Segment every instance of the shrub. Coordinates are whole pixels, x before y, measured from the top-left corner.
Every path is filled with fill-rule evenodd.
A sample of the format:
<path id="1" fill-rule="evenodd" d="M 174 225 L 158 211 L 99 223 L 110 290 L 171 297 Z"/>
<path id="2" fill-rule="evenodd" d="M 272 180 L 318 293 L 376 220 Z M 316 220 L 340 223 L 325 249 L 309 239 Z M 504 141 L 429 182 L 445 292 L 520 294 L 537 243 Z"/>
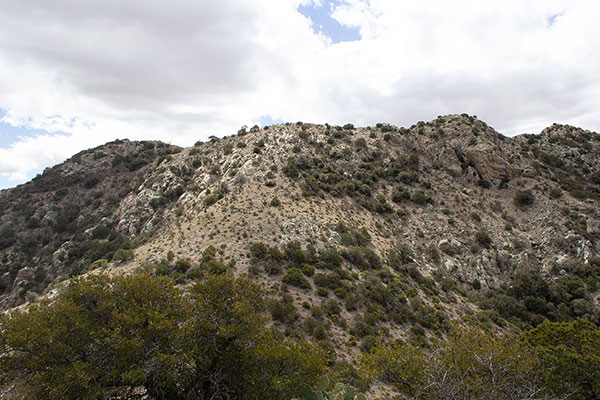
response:
<path id="1" fill-rule="evenodd" d="M 355 147 L 359 150 L 363 149 L 367 147 L 367 143 L 365 139 L 363 138 L 357 138 L 354 143 Z"/>
<path id="2" fill-rule="evenodd" d="M 477 243 L 481 246 L 485 248 L 489 248 L 492 243 L 492 240 L 490 236 L 487 232 L 483 231 L 480 231 L 476 233 L 475 238 Z"/>
<path id="3" fill-rule="evenodd" d="M 224 274 L 227 270 L 227 266 L 223 263 L 219 261 L 214 259 L 211 259 L 206 262 L 205 266 L 210 273 L 214 275 L 219 275 Z"/>
<path id="4" fill-rule="evenodd" d="M 261 242 L 255 242 L 251 244 L 250 249 L 251 256 L 259 260 L 262 260 L 266 258 L 268 254 L 269 249 L 268 246 Z"/>
<path id="5" fill-rule="evenodd" d="M 331 316 L 332 315 L 337 315 L 341 312 L 341 308 L 337 300 L 333 299 L 329 299 L 324 303 L 323 308 L 326 313 Z"/>
<path id="6" fill-rule="evenodd" d="M 287 301 L 285 299 L 281 300 L 271 300 L 269 303 L 269 309 L 273 320 L 288 324 L 295 322 L 299 317 L 299 315 L 296 310 L 293 302 Z"/>
<path id="7" fill-rule="evenodd" d="M 410 200 L 411 196 L 409 191 L 407 189 L 403 188 L 399 188 L 394 191 L 394 192 L 392 196 L 392 200 L 397 203 L 399 203 L 405 200 Z"/>
<path id="8" fill-rule="evenodd" d="M 515 194 L 513 200 L 514 204 L 518 207 L 524 207 L 529 206 L 533 204 L 535 200 L 535 197 L 532 191 L 528 189 L 529 190 L 518 190 Z"/>
<path id="9" fill-rule="evenodd" d="M 552 187 L 549 192 L 549 194 L 550 198 L 555 199 L 562 197 L 563 194 L 561 189 L 558 187 Z"/>
<path id="10" fill-rule="evenodd" d="M 192 267 L 192 265 L 190 261 L 186 259 L 180 259 L 176 261 L 174 266 L 175 270 L 181 273 L 185 273 L 186 271 Z"/>
<path id="11" fill-rule="evenodd" d="M 155 275 L 159 276 L 168 275 L 171 273 L 172 269 L 171 265 L 170 265 L 166 259 L 164 259 L 155 265 Z"/>
<path id="12" fill-rule="evenodd" d="M 374 336 L 370 335 L 366 335 L 362 340 L 360 347 L 361 351 L 365 353 L 369 353 L 375 346 L 377 344 L 377 340 Z"/>
<path id="13" fill-rule="evenodd" d="M 341 265 L 343 259 L 335 247 L 327 247 L 319 250 L 319 259 L 326 264 L 328 268 L 332 269 Z"/>
<path id="14" fill-rule="evenodd" d="M 422 191 L 415 191 L 412 196 L 412 201 L 417 204 L 422 205 L 428 204 L 433 202 L 431 198 L 426 194 Z"/>
<path id="15" fill-rule="evenodd" d="M 282 171 L 286 176 L 293 179 L 298 177 L 299 175 L 299 171 L 294 159 L 290 157 L 287 161 L 285 165 L 283 166 Z"/>
<path id="16" fill-rule="evenodd" d="M 205 197 L 204 202 L 205 206 L 208 207 L 214 204 L 223 197 L 223 193 L 219 191 L 214 193 L 209 194 Z"/>
<path id="17" fill-rule="evenodd" d="M 270 205 L 270 206 L 275 207 L 279 207 L 281 205 L 281 201 L 276 197 L 275 197 L 271 200 Z"/>
<path id="18" fill-rule="evenodd" d="M 456 327 L 447 337 L 439 342 L 434 352 L 428 352 L 424 349 L 400 342 L 387 345 L 380 343 L 376 344 L 369 353 L 361 356 L 361 367 L 370 380 L 377 378 L 391 384 L 408 398 L 425 399 L 445 399 L 449 398 L 499 400 L 532 398 L 541 399 L 549 399 L 541 394 L 543 388 L 542 377 L 536 369 L 537 362 L 529 347 L 522 342 L 509 337 L 498 337 L 477 327 Z M 417 323 L 414 333 L 421 338 L 422 328 Z"/>
<path id="19" fill-rule="evenodd" d="M 230 143 L 226 143 L 223 147 L 223 151 L 224 155 L 228 155 L 232 153 L 233 149 L 233 145 Z"/>
<path id="20" fill-rule="evenodd" d="M 309 277 L 314 275 L 315 271 L 315 267 L 311 265 L 307 264 L 304 264 L 302 267 L 302 271 L 304 275 L 309 276 Z"/>
<path id="21" fill-rule="evenodd" d="M 129 260 L 134 258 L 134 254 L 132 250 L 130 249 L 121 249 L 123 248 L 116 250 L 113 256 L 112 261 L 119 262 L 121 262 Z"/>
<path id="22" fill-rule="evenodd" d="M 304 276 L 301 270 L 297 268 L 291 268 L 283 275 L 282 280 L 284 283 L 304 289 L 309 289 L 312 287 L 308 281 Z"/>
<path id="23" fill-rule="evenodd" d="M 261 314 L 264 308 L 260 288 L 249 280 L 227 276 L 211 276 L 193 285 L 188 296 L 177 289 L 172 279 L 139 274 L 111 277 L 97 275 L 74 280 L 52 302 L 0 319 L 0 376 L 18 385 L 18 393 L 25 398 L 93 399 L 99 398 L 130 397 L 127 388 L 143 386 L 151 398 L 197 398 L 193 394 L 202 393 L 203 398 L 219 398 L 226 392 L 233 398 L 256 398 L 287 399 L 300 394 L 302 382 L 313 384 L 324 373 L 326 360 L 320 348 L 302 341 L 277 340 L 269 331 Z M 115 388 L 123 389 L 123 393 L 116 392 Z"/>

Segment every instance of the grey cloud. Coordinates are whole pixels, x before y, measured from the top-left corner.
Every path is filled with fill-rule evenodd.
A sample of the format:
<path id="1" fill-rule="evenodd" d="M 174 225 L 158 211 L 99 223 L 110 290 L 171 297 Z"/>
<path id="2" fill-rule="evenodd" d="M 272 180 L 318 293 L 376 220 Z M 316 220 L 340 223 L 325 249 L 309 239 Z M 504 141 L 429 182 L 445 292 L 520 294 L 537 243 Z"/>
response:
<path id="1" fill-rule="evenodd" d="M 261 54 L 251 40 L 255 30 L 256 10 L 238 3 L 219 2 L 115 1 L 102 2 L 80 1 L 5 2 L 0 7 L 0 34 L 3 38 L 1 52 L 7 57 L 38 63 L 43 67 L 54 71 L 64 80 L 82 93 L 116 106 L 159 109 L 169 102 L 184 102 L 207 95 L 220 96 L 253 90 L 258 72 L 253 58 Z"/>

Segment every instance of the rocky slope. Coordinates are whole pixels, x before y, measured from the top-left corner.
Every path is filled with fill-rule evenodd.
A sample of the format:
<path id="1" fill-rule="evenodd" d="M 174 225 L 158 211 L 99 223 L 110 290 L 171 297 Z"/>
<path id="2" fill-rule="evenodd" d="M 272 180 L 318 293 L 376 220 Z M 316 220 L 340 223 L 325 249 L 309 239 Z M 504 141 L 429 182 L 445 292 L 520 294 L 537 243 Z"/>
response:
<path id="1" fill-rule="evenodd" d="M 569 126 L 553 125 L 537 135 L 503 136 L 475 117 L 463 114 L 444 116 L 403 129 L 385 124 L 362 128 L 297 123 L 266 127 L 181 149 L 155 142 L 114 142 L 77 155 L 26 184 L 0 193 L 0 308 L 11 307 L 36 298 L 62 278 L 92 270 L 118 270 L 142 267 L 173 275 L 182 284 L 204 269 L 228 269 L 237 274 L 247 274 L 264 283 L 274 299 L 271 311 L 276 324 L 290 333 L 300 328 L 317 337 L 314 326 L 332 333 L 337 347 L 355 344 L 384 331 L 396 336 L 415 335 L 425 337 L 442 328 L 450 319 L 467 314 L 501 323 L 505 320 L 532 325 L 542 317 L 557 319 L 583 316 L 598 322 L 597 282 L 599 271 L 600 134 Z"/>
<path id="2" fill-rule="evenodd" d="M 102 240 L 105 252 L 113 251 L 122 246 L 127 247 L 126 237 L 112 229 L 115 211 L 124 197 L 138 186 L 156 164 L 181 149 L 158 142 L 132 142 L 125 140 L 112 142 L 94 149 L 81 152 L 62 164 L 47 169 L 30 182 L 15 188 L 0 191 L 0 308 L 10 307 L 37 296 L 50 284 L 61 278 L 82 273 L 82 266 L 74 252 L 75 244 L 84 243 L 88 238 Z"/>

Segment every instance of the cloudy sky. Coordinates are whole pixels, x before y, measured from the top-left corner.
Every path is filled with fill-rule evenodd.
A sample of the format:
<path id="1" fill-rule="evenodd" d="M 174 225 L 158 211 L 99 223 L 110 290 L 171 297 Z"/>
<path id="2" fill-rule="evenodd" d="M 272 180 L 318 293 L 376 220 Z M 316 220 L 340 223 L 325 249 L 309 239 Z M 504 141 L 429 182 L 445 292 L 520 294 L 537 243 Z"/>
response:
<path id="1" fill-rule="evenodd" d="M 222 136 L 234 133 L 242 125 L 264 125 L 282 121 L 366 125 L 385 121 L 402 127 L 448 113 L 473 113 L 506 135 L 528 132 L 535 133 L 554 122 L 567 123 L 600 132 L 600 0 L 422 0 L 65 0 L 0 0 L 0 188 L 14 186 L 81 150 L 118 138 L 155 139 L 186 146 L 211 135 Z"/>

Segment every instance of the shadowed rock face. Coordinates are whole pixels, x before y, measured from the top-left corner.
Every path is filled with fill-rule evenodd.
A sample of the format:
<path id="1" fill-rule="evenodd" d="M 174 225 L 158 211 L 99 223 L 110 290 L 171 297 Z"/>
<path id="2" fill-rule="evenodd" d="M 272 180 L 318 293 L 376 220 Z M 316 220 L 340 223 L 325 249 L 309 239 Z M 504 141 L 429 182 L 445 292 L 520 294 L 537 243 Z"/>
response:
<path id="1" fill-rule="evenodd" d="M 102 266 L 110 268 L 152 266 L 170 251 L 193 262 L 200 262 L 204 248 L 213 245 L 238 274 L 250 271 L 249 246 L 256 241 L 281 248 L 291 242 L 310 243 L 316 250 L 332 246 L 348 253 L 347 268 L 362 278 L 366 273 L 350 264 L 365 255 L 346 243 L 337 227 L 341 221 L 350 229 L 364 227 L 371 239 L 368 245 L 385 268 L 394 268 L 389 260 L 390 250 L 404 246 L 411 249 L 410 265 L 426 275 L 445 274 L 460 282 L 480 281 L 483 287 L 497 287 L 508 280 L 517 269 L 528 267 L 541 268 L 550 280 L 558 267 L 584 265 L 599 254 L 600 134 L 556 124 L 539 134 L 506 138 L 478 119 L 465 115 L 448 115 L 404 129 L 384 125 L 362 128 L 307 124 L 282 124 L 181 149 L 158 142 L 117 141 L 79 154 L 23 185 L 0 193 L 0 308 L 7 308 L 36 297 L 57 280 Z M 535 200 L 527 206 L 514 203 L 517 191 L 530 190 Z M 259 271 L 257 278 L 269 286 L 279 279 Z"/>

